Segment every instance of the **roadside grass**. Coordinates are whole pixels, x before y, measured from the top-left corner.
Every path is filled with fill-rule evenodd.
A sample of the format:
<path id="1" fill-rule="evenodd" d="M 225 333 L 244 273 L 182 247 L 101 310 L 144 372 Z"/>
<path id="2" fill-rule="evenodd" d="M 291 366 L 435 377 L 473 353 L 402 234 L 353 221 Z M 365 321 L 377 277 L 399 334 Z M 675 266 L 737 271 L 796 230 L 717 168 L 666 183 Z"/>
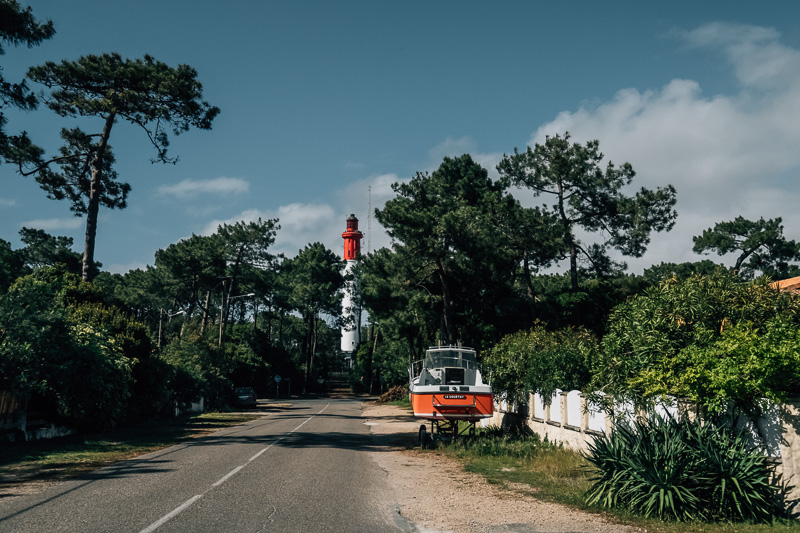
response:
<path id="1" fill-rule="evenodd" d="M 35 442 L 0 445 L 0 486 L 14 485 L 25 482 L 63 479 L 77 476 L 115 462 L 158 450 L 229 426 L 238 424 L 260 417 L 264 413 L 224 413 L 216 412 L 147 422 L 97 435 L 72 436 Z"/>
<path id="2" fill-rule="evenodd" d="M 405 398 L 398 400 L 396 400 L 385 402 L 388 405 L 398 406 L 398 407 L 406 409 L 411 409 L 411 403 L 409 398 L 405 396 Z"/>
<path id="3" fill-rule="evenodd" d="M 583 456 L 560 445 L 542 440 L 535 434 L 501 432 L 498 428 L 483 428 L 474 440 L 460 440 L 446 445 L 439 442 L 435 448 L 437 452 L 443 452 L 462 461 L 467 471 L 480 474 L 490 483 L 502 486 L 509 490 L 534 496 L 540 499 L 563 504 L 601 515 L 614 522 L 634 526 L 653 533 L 800 533 L 800 522 L 789 520 L 777 520 L 771 524 L 680 522 L 667 522 L 639 517 L 623 511 L 614 511 L 586 505 L 583 496 L 591 485 L 591 473 L 590 466 Z"/>

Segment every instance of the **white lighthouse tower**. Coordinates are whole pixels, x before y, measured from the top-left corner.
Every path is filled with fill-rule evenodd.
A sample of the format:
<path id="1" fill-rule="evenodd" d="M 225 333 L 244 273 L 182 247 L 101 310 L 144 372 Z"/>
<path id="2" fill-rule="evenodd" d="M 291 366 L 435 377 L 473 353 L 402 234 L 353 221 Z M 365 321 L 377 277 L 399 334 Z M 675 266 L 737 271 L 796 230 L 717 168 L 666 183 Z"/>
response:
<path id="1" fill-rule="evenodd" d="M 354 352 L 360 340 L 360 308 L 357 297 L 358 285 L 356 279 L 351 279 L 346 282 L 342 304 L 343 308 L 343 315 L 348 321 L 342 328 L 341 337 L 341 351 L 347 354 Z M 341 234 L 344 240 L 344 259 L 346 263 L 344 275 L 352 275 L 360 255 L 360 241 L 363 237 L 362 232 L 358 230 L 358 219 L 352 213 L 347 219 L 347 230 Z"/>

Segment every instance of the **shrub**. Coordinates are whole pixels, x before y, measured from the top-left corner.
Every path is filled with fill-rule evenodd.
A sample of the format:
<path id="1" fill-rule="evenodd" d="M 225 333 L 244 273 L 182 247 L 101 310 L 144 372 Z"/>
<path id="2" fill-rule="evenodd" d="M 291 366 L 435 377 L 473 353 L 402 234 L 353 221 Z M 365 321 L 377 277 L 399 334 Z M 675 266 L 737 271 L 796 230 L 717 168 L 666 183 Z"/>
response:
<path id="1" fill-rule="evenodd" d="M 594 469 L 593 484 L 585 496 L 587 504 L 611 508 L 621 508 L 646 517 L 674 520 L 693 520 L 766 521 L 783 513 L 778 498 L 778 488 L 768 483 L 773 469 L 761 451 L 750 444 L 747 435 L 741 430 L 653 415 L 649 419 L 617 424 L 611 434 L 596 437 L 586 457 Z"/>
<path id="2" fill-rule="evenodd" d="M 484 364 L 490 372 L 492 385 L 495 391 L 505 393 L 510 402 L 524 402 L 527 392 L 539 393 L 548 400 L 556 389 L 581 389 L 590 381 L 589 363 L 595 356 L 597 349 L 597 342 L 593 334 L 583 329 L 569 328 L 552 332 L 539 325 L 528 331 L 522 331 L 507 336 L 491 349 L 484 360 Z"/>
<path id="3" fill-rule="evenodd" d="M 779 401 L 788 393 L 800 393 L 800 373 L 798 365 L 800 298 L 773 288 L 765 279 L 744 283 L 734 275 L 717 272 L 709 276 L 693 276 L 686 279 L 671 278 L 616 307 L 609 317 L 608 329 L 597 357 L 592 360 L 592 383 L 587 388 L 630 398 L 647 399 L 670 395 L 688 398 L 710 413 L 721 413 L 731 401 L 750 416 L 758 414 L 760 398 Z"/>

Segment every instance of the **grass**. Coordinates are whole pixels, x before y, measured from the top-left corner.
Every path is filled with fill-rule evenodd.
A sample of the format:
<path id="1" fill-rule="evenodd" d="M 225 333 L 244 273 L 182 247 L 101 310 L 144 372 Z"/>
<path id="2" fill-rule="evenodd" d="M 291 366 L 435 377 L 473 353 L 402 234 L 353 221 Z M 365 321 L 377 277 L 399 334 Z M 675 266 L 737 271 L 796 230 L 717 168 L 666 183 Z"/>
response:
<path id="1" fill-rule="evenodd" d="M 409 398 L 405 396 L 405 398 L 398 400 L 396 400 L 385 402 L 387 405 L 391 405 L 396 406 L 407 409 L 411 409 L 411 403 Z"/>
<path id="2" fill-rule="evenodd" d="M 223 428 L 260 417 L 258 413 L 206 413 L 199 415 L 153 421 L 95 436 L 71 436 L 57 439 L 45 440 L 22 444 L 0 444 L 0 486 L 32 481 L 43 481 L 68 478 L 126 459 L 167 447 Z"/>
<path id="3" fill-rule="evenodd" d="M 614 512 L 586 505 L 583 496 L 590 486 L 590 465 L 580 454 L 556 444 L 541 440 L 537 435 L 504 433 L 496 428 L 481 429 L 477 439 L 457 441 L 448 445 L 440 444 L 435 449 L 463 461 L 466 470 L 482 475 L 491 483 L 500 485 L 510 490 L 532 495 L 540 499 L 567 505 L 604 516 L 618 523 L 636 526 L 648 532 L 662 533 L 800 533 L 800 521 L 776 521 L 772 524 L 710 523 L 663 522 L 639 517 L 625 512 Z"/>

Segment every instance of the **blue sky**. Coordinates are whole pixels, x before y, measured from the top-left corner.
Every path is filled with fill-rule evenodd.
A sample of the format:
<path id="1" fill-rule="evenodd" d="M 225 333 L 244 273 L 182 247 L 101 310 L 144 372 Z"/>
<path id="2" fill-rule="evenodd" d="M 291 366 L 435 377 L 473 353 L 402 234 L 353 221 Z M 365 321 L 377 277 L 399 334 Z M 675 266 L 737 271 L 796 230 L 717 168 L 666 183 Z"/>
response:
<path id="1" fill-rule="evenodd" d="M 274 250 L 292 256 L 309 242 L 320 241 L 340 253 L 347 215 L 355 213 L 367 231 L 370 187 L 373 209 L 392 197 L 389 184 L 438 167 L 443 156 L 470 153 L 491 172 L 504 154 L 569 130 L 575 140 L 599 139 L 601 151 L 614 163 L 631 162 L 637 173 L 634 188 L 673 184 L 678 190 L 678 223 L 670 233 L 654 234 L 648 253 L 642 259 L 627 259 L 633 273 L 663 261 L 694 261 L 691 238 L 717 222 L 741 215 L 751 219 L 783 217 L 786 237 L 800 240 L 800 4 L 788 1 L 763 2 L 727 1 L 652 3 L 648 2 L 304 1 L 154 1 L 120 2 L 35 0 L 28 3 L 40 19 L 53 19 L 57 34 L 36 48 L 9 48 L 0 61 L 6 79 L 19 80 L 30 65 L 113 51 L 132 59 L 148 54 L 171 65 L 186 63 L 197 69 L 206 100 L 222 109 L 211 131 L 190 131 L 172 139 L 170 153 L 181 157 L 177 166 L 151 165 L 153 153 L 141 131 L 118 122 L 111 137 L 120 179 L 133 185 L 127 210 L 101 210 L 95 258 L 109 271 L 122 272 L 152 264 L 155 251 L 190 235 L 211 233 L 220 222 L 278 217 L 281 227 Z M 0 166 L 0 237 L 19 247 L 18 231 L 23 225 L 74 238 L 76 251 L 82 251 L 84 219 L 72 217 L 67 203 L 48 200 L 32 179 L 18 176 L 9 164 Z M 11 113 L 7 131 L 25 130 L 50 153 L 58 149 L 60 128 L 76 125 L 44 108 L 29 114 Z M 368 242 L 372 249 L 388 245 L 388 238 L 373 219 Z M 536 202 L 525 190 L 517 192 L 524 205 Z"/>

